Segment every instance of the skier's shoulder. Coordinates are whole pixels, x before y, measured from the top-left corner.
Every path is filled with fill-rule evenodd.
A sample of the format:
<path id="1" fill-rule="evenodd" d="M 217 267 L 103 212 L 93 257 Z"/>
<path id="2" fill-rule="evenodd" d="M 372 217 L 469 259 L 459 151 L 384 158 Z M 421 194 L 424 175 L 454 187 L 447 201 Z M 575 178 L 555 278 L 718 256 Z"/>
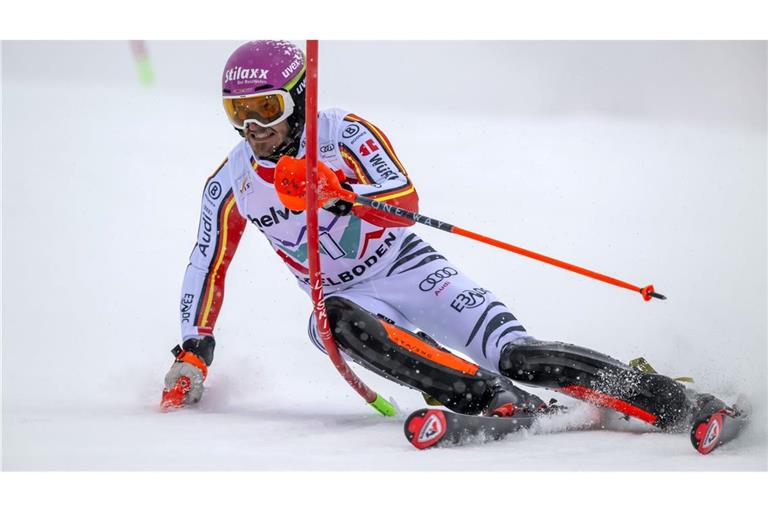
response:
<path id="1" fill-rule="evenodd" d="M 362 117 L 346 109 L 337 107 L 330 108 L 321 110 L 318 114 L 318 131 L 321 137 L 324 135 L 331 141 L 336 142 L 347 142 L 348 139 L 355 138 L 358 133 L 370 129 L 371 123 Z"/>
<path id="2" fill-rule="evenodd" d="M 235 145 L 226 156 L 207 176 L 204 183 L 204 197 L 212 203 L 217 203 L 233 189 L 238 177 L 244 175 L 244 161 L 247 161 L 249 155 L 243 139 Z"/>
<path id="3" fill-rule="evenodd" d="M 348 131 L 347 131 L 350 122 L 347 118 L 351 113 L 347 110 L 342 108 L 334 107 L 321 110 L 318 113 L 318 147 L 320 160 L 334 168 L 340 169 L 345 166 L 341 152 L 342 148 L 349 144 Z"/>
<path id="4" fill-rule="evenodd" d="M 219 164 L 214 167 L 212 171 L 208 173 L 205 182 L 206 184 L 214 180 L 220 180 L 230 175 L 235 164 L 240 158 L 242 150 L 242 141 L 240 141 L 230 150 Z"/>
<path id="5" fill-rule="evenodd" d="M 335 107 L 324 109 L 318 112 L 318 135 L 320 140 L 325 140 L 326 143 L 333 142 L 337 142 L 339 135 L 339 130 L 342 122 L 347 112 L 343 109 Z"/>
<path id="6" fill-rule="evenodd" d="M 319 120 L 321 121 L 325 119 L 341 122 L 352 123 L 361 121 L 368 122 L 357 113 L 341 107 L 330 107 L 319 111 L 318 116 Z"/>
<path id="7" fill-rule="evenodd" d="M 337 107 L 331 107 L 329 108 L 323 109 L 318 112 L 318 120 L 320 124 L 333 123 L 337 123 L 341 121 L 345 116 L 349 114 L 349 111 L 345 109 Z"/>

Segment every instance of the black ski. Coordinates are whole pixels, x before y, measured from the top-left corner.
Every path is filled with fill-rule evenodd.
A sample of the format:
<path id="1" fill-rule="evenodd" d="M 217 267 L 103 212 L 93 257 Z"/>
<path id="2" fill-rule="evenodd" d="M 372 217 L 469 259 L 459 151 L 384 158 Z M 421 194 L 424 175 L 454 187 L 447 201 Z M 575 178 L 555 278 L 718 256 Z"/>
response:
<path id="1" fill-rule="evenodd" d="M 409 442 L 419 449 L 425 449 L 437 446 L 445 446 L 461 444 L 469 442 L 484 442 L 498 440 L 511 433 L 530 428 L 541 415 L 540 413 L 519 412 L 513 416 L 503 417 L 466 415 L 445 410 L 424 408 L 413 412 L 407 419 L 404 426 L 404 433 Z"/>
<path id="2" fill-rule="evenodd" d="M 708 398 L 700 402 L 694 415 L 690 431 L 690 438 L 695 450 L 704 455 L 709 454 L 718 447 L 738 437 L 749 421 L 749 415 L 746 408 L 737 406 L 728 407 L 721 401 L 709 395 L 703 395 Z"/>

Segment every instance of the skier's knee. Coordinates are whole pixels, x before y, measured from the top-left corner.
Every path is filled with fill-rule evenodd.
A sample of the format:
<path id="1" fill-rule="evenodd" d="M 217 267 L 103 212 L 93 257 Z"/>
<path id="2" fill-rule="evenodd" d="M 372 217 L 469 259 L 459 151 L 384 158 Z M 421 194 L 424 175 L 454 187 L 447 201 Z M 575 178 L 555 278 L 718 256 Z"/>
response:
<path id="1" fill-rule="evenodd" d="M 314 314 L 311 314 L 309 318 L 308 325 L 308 336 L 313 345 L 319 350 L 325 354 L 327 354 L 327 352 L 322 341 L 320 334 L 317 328 L 316 321 Z"/>

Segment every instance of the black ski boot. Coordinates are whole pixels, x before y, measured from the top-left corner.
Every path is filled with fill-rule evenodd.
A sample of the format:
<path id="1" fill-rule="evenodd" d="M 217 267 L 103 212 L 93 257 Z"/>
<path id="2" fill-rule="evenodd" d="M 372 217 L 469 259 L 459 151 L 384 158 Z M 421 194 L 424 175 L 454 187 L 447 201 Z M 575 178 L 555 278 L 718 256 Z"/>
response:
<path id="1" fill-rule="evenodd" d="M 647 422 L 665 430 L 678 430 L 687 428 L 689 413 L 689 402 L 683 385 L 663 375 L 645 373 L 598 352 L 573 345 L 557 342 L 545 342 L 531 338 L 522 342 L 506 345 L 502 351 L 499 365 L 502 375 L 529 385 L 546 387 Z"/>
<path id="2" fill-rule="evenodd" d="M 500 376 L 491 384 L 492 395 L 490 400 L 484 409 L 483 414 L 489 416 L 511 416 L 520 412 L 538 412 L 547 408 L 546 404 L 537 396 L 527 392 L 516 386 L 507 378 Z"/>

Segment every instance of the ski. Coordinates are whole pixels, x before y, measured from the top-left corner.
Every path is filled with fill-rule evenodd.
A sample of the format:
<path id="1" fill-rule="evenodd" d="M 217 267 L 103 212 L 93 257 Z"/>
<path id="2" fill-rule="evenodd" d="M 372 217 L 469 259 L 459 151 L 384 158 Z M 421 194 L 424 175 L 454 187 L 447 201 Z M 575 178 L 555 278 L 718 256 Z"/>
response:
<path id="1" fill-rule="evenodd" d="M 424 408 L 413 412 L 406 420 L 404 430 L 407 439 L 415 447 L 421 450 L 434 447 L 460 444 L 474 440 L 481 442 L 501 439 L 509 434 L 532 426 L 538 415 L 533 413 L 519 413 L 511 417 L 476 416 L 457 413 L 445 410 Z"/>
<path id="2" fill-rule="evenodd" d="M 523 412 L 504 417 L 466 415 L 442 409 L 422 408 L 409 415 L 404 424 L 404 433 L 406 438 L 415 448 L 422 450 L 437 447 L 444 447 L 475 443 L 483 443 L 500 440 L 513 433 L 530 429 L 547 416 L 540 413 L 529 413 Z M 716 399 L 698 408 L 690 428 L 690 441 L 698 452 L 705 455 L 738 437 L 749 422 L 749 415 L 747 410 L 738 406 L 728 407 Z M 584 429 L 603 424 L 603 421 L 594 419 L 577 426 L 572 425 L 564 430 Z"/>
<path id="3" fill-rule="evenodd" d="M 695 415 L 690 430 L 690 439 L 695 449 L 703 455 L 707 455 L 720 446 L 738 437 L 748 422 L 749 416 L 745 410 L 736 406 L 728 407 L 718 400 L 713 400 L 702 407 Z"/>

